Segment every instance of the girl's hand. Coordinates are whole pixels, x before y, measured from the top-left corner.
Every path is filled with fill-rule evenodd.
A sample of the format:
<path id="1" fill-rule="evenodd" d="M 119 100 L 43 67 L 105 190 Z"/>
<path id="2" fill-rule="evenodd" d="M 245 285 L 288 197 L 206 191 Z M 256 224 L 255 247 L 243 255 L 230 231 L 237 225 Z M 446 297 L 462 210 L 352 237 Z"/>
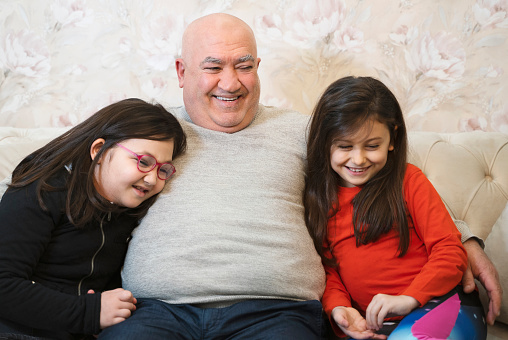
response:
<path id="1" fill-rule="evenodd" d="M 356 339 L 384 339 L 388 338 L 385 335 L 375 334 L 374 331 L 368 328 L 366 321 L 356 309 L 349 307 L 340 306 L 334 308 L 331 314 L 332 318 L 344 334 Z"/>
<path id="2" fill-rule="evenodd" d="M 376 294 L 366 309 L 366 323 L 368 328 L 378 330 L 383 326 L 383 321 L 385 317 L 398 316 L 403 316 L 409 314 L 414 309 L 419 306 L 419 302 L 412 297 L 403 295 L 397 296 L 382 294 Z"/>
<path id="3" fill-rule="evenodd" d="M 137 299 L 133 297 L 132 292 L 120 288 L 118 288 L 113 290 L 102 292 L 101 297 L 100 326 L 101 329 L 117 324 L 127 319 L 136 308 Z"/>

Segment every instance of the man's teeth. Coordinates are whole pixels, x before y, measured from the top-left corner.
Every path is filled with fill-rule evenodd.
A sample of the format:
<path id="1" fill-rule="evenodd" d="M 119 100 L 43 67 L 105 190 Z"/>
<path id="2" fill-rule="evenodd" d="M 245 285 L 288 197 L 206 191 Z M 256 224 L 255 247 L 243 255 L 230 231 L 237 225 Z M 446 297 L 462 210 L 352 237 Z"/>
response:
<path id="1" fill-rule="evenodd" d="M 217 99 L 225 101 L 233 101 L 239 98 L 238 96 L 233 98 L 228 98 L 224 97 L 216 96 Z"/>

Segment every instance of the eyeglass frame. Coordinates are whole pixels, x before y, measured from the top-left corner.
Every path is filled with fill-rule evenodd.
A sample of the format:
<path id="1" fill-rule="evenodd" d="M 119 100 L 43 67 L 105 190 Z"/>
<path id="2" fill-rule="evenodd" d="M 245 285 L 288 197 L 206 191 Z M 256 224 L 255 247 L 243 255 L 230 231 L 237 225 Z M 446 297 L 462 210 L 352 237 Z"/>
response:
<path id="1" fill-rule="evenodd" d="M 169 180 L 176 171 L 176 170 L 175 166 L 171 163 L 170 162 L 160 163 L 157 160 L 154 156 L 145 154 L 144 155 L 140 155 L 127 148 L 119 143 L 115 143 L 119 146 L 130 153 L 134 155 L 138 159 L 137 164 L 137 168 L 140 172 L 144 173 L 148 173 L 157 167 L 157 177 L 161 180 L 165 181 Z M 153 158 L 155 160 L 155 164 L 149 170 L 145 171 L 140 169 L 139 165 L 141 160 L 145 156 Z M 168 164 L 172 167 L 172 171 L 170 175 L 165 179 L 160 177 L 159 173 L 161 168 L 164 164 Z"/>

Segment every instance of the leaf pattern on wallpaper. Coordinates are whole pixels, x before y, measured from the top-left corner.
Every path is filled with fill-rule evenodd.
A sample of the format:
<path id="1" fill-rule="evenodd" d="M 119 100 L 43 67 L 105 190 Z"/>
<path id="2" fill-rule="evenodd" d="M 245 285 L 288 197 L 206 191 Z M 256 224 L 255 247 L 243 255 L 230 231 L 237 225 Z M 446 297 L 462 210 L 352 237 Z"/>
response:
<path id="1" fill-rule="evenodd" d="M 262 84 L 261 103 L 296 109 L 309 114 L 318 97 L 333 80 L 346 75 L 367 75 L 377 77 L 388 85 L 400 100 L 410 129 L 446 132 L 479 130 L 508 132 L 508 77 L 506 59 L 508 52 L 508 0 L 481 0 L 447 1 L 391 0 L 380 2 L 356 0 L 222 0 L 218 1 L 188 0 L 176 6 L 172 2 L 161 0 L 3 0 L 0 15 L 0 125 L 21 127 L 64 126 L 75 125 L 103 106 L 120 99 L 134 97 L 158 101 L 166 105 L 182 105 L 182 98 L 173 64 L 181 49 L 181 37 L 186 25 L 197 17 L 215 12 L 226 12 L 239 16 L 253 28 L 258 41 L 258 55 L 262 59 L 259 71 Z"/>

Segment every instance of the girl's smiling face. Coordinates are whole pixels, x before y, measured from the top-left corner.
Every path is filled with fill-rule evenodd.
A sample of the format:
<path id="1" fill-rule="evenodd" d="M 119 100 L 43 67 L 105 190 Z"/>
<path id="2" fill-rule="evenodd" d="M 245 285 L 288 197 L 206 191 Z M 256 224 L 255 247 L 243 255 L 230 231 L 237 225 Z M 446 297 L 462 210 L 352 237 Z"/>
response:
<path id="1" fill-rule="evenodd" d="M 379 172 L 386 164 L 388 157 L 388 152 L 394 149 L 390 139 L 390 133 L 386 125 L 376 120 L 369 120 L 363 124 L 357 132 L 343 138 L 336 139 L 332 144 L 330 152 L 331 167 L 343 180 L 343 185 L 347 187 L 362 186 Z"/>
<path id="2" fill-rule="evenodd" d="M 120 206 L 131 208 L 136 207 L 145 200 L 160 192 L 164 187 L 166 181 L 160 179 L 157 175 L 160 166 L 157 166 L 149 172 L 144 173 L 138 170 L 138 158 L 133 154 L 125 150 L 118 146 L 115 146 L 106 151 L 101 157 L 95 170 L 95 187 L 102 196 L 111 202 Z M 151 155 L 160 163 L 171 162 L 174 144 L 173 140 L 165 141 L 159 141 L 143 139 L 129 139 L 121 142 L 121 144 L 138 155 Z M 104 143 L 104 139 L 98 139 L 92 144 L 91 151 L 91 156 L 93 160 Z"/>

